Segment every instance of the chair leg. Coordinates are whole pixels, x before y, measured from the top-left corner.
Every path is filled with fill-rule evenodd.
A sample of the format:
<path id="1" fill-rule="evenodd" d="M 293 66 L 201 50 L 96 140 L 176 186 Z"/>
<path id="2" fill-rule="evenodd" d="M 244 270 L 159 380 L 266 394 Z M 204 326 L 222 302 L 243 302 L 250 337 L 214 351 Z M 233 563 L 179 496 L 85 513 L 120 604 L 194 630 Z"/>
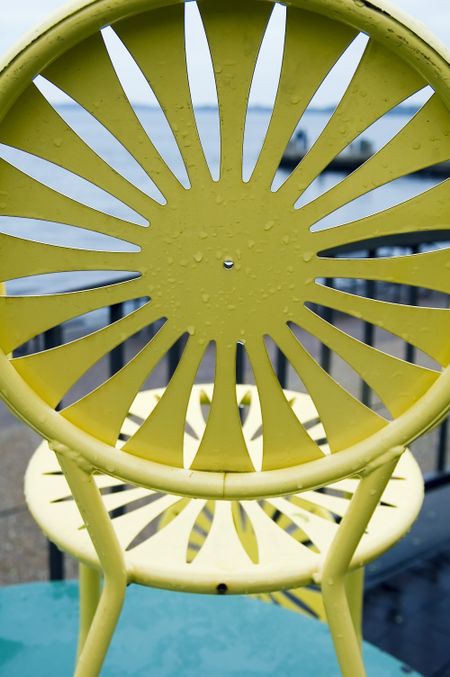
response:
<path id="1" fill-rule="evenodd" d="M 74 677 L 98 677 L 123 605 L 127 582 L 127 575 L 123 552 L 121 548 L 92 476 L 92 470 L 79 467 L 70 457 L 70 450 L 55 449 L 61 466 L 90 536 L 103 570 L 104 584 L 98 604 L 78 658 Z M 94 610 L 85 606 L 86 617 Z M 90 583 L 94 582 L 89 573 Z M 83 626 L 83 633 L 87 627 Z"/>
<path id="2" fill-rule="evenodd" d="M 363 609 L 364 576 L 364 568 L 361 567 L 348 573 L 346 577 L 346 592 L 355 631 L 357 635 L 360 646 L 362 645 L 362 631 Z"/>
<path id="3" fill-rule="evenodd" d="M 322 573 L 322 593 L 330 630 L 343 677 L 366 677 L 359 636 L 356 624 L 358 613 L 353 605 L 353 616 L 347 592 L 347 578 L 351 560 L 370 519 L 380 499 L 396 465 L 398 457 L 368 474 L 361 480 L 347 512 L 339 527 L 326 558 Z"/>
<path id="4" fill-rule="evenodd" d="M 76 666 L 74 677 L 98 677 L 120 615 L 125 595 L 126 585 L 119 587 L 115 581 L 105 577 L 105 582 L 97 609 Z"/>
<path id="5" fill-rule="evenodd" d="M 79 567 L 79 601 L 80 605 L 79 622 L 79 632 L 77 658 L 81 653 L 99 602 L 101 590 L 101 576 L 98 571 L 80 562 Z"/>
<path id="6" fill-rule="evenodd" d="M 365 677 L 366 673 L 364 666 L 359 639 L 355 630 L 346 593 L 345 575 L 329 579 L 323 583 L 323 594 L 328 623 L 335 648 L 336 653 L 343 677 Z"/>

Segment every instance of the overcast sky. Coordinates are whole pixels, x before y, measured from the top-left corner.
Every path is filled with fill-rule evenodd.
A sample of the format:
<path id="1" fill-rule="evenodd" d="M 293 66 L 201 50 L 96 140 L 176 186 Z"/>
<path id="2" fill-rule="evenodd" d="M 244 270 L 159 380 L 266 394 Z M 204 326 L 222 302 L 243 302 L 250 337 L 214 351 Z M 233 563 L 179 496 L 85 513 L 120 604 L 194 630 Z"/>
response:
<path id="1" fill-rule="evenodd" d="M 13 46 L 16 41 L 32 28 L 41 22 L 52 12 L 68 3 L 61 0 L 14 0 L 9 2 L 1 0 L 2 4 L 1 11 L 0 40 L 0 55 Z M 424 24 L 450 48 L 450 0 L 391 0 L 392 4 L 407 12 Z M 272 95 L 267 85 L 278 69 L 281 52 L 275 48 L 273 53 L 267 52 L 255 86 L 252 104 L 270 104 Z M 196 28 L 194 12 L 189 12 L 192 16 L 192 29 L 196 36 L 193 42 L 194 48 L 189 55 L 193 66 L 201 64 L 201 56 L 201 36 Z M 197 103 L 211 103 L 211 89 L 202 79 L 194 83 Z M 327 105 L 336 100 L 337 95 L 331 86 L 323 89 L 314 103 L 318 105 Z M 274 17 L 272 28 L 275 38 L 282 20 L 282 14 Z M 344 81 L 349 68 L 345 61 L 340 66 Z M 135 99 L 139 100 L 139 89 L 132 93 Z M 354 50 L 358 52 L 358 45 L 354 45 Z M 276 39 L 271 41 L 276 45 Z"/>

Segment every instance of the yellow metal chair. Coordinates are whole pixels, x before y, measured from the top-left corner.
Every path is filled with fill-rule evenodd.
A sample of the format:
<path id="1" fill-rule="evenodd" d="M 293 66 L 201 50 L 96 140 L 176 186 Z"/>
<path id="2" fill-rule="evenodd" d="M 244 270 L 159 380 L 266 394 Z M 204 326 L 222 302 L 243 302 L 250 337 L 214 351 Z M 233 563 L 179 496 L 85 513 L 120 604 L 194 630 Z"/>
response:
<path id="1" fill-rule="evenodd" d="M 343 675 L 364 675 L 359 633 L 361 567 L 403 535 L 420 507 L 421 475 L 405 446 L 440 421 L 449 408 L 449 311 L 376 301 L 322 286 L 322 278 L 383 280 L 449 292 L 448 258 L 446 250 L 380 259 L 331 258 L 327 250 L 370 238 L 449 229 L 448 181 L 404 203 L 361 220 L 315 233 L 310 227 L 341 206 L 394 179 L 450 158 L 449 64 L 441 48 L 387 5 L 359 0 L 293 0 L 288 6 L 283 62 L 274 112 L 251 180 L 242 181 L 243 135 L 250 87 L 260 45 L 274 3 L 261 1 L 205 0 L 198 3 L 211 52 L 220 112 L 220 179 L 213 182 L 197 131 L 186 70 L 183 3 L 148 0 L 100 0 L 77 3 L 53 20 L 7 59 L 0 76 L 0 142 L 56 164 L 104 189 L 147 220 L 147 228 L 101 213 L 48 187 L 3 160 L 0 166 L 1 214 L 70 224 L 137 244 L 138 252 L 89 251 L 52 245 L 0 234 L 1 280 L 65 271 L 124 271 L 135 275 L 130 281 L 74 293 L 0 298 L 0 392 L 9 407 L 50 442 L 38 449 L 27 474 L 27 495 L 32 511 L 49 536 L 81 560 L 82 614 L 77 676 L 98 675 L 130 582 L 208 593 L 266 593 L 315 581 L 321 583 L 327 616 Z M 270 189 L 281 155 L 306 106 L 332 66 L 360 30 L 370 37 L 365 53 L 340 104 L 313 148 L 277 192 Z M 111 24 L 151 85 L 173 131 L 186 166 L 190 188 L 180 185 L 140 126 L 119 83 L 99 31 Z M 373 122 L 428 83 L 436 92 L 410 123 L 358 170 L 316 199 L 296 210 L 293 205 L 311 182 L 334 157 Z M 80 139 L 39 92 L 32 80 L 40 73 L 96 117 L 133 154 L 168 201 L 161 206 L 117 173 Z M 151 299 L 127 316 L 78 340 L 24 357 L 8 358 L 10 352 L 49 328 L 95 309 L 146 296 Z M 370 347 L 320 318 L 306 304 L 321 304 L 388 330 L 434 358 L 436 368 L 420 367 Z M 386 417 L 364 405 L 320 367 L 292 331 L 290 322 L 305 329 L 342 357 L 377 394 L 387 410 Z M 90 367 L 132 335 L 159 319 L 163 327 L 121 370 L 75 403 L 57 410 L 65 395 Z M 278 345 L 302 380 L 309 396 L 282 391 L 264 343 L 267 335 Z M 176 340 L 188 336 L 181 360 L 166 389 L 143 391 L 145 380 Z M 257 386 L 237 386 L 235 376 L 237 343 L 244 343 Z M 193 385 L 208 344 L 216 346 L 214 386 Z M 109 512 L 125 504 L 132 509 L 110 520 Z M 250 408 L 242 425 L 238 402 Z M 102 594 L 96 569 L 104 575 Z M 110 491 L 124 482 L 123 492 Z M 210 407 L 206 419 L 200 405 Z"/>

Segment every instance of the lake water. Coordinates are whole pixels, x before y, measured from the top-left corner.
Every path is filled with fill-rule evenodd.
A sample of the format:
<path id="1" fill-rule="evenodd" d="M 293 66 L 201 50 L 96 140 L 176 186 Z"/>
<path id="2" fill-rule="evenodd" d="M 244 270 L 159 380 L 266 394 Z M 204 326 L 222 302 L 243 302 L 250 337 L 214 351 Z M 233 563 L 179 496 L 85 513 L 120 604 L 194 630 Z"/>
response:
<path id="1" fill-rule="evenodd" d="M 42 182 L 83 203 L 118 217 L 142 223 L 141 217 L 107 193 L 66 171 L 22 153 L 0 146 L 0 155 Z M 159 192 L 129 153 L 99 124 L 79 107 L 61 106 L 60 113 L 82 138 L 102 157 L 129 180 L 151 196 L 160 199 Z M 5 217 L 0 217 L 0 229 L 4 232 L 48 243 L 82 248 L 116 250 L 126 248 L 127 244 L 87 230 L 40 221 Z M 409 198 L 435 185 L 438 181 L 430 176 L 412 175 L 395 181 L 360 198 L 342 208 L 322 221 L 320 227 L 335 226 L 383 209 Z M 8 284 L 8 293 L 15 294 L 59 291 L 97 283 L 104 279 L 114 277 L 109 273 L 62 273 L 57 276 L 44 275 L 17 280 Z M 142 123 L 160 152 L 182 182 L 187 179 L 178 149 L 162 114 L 156 109 L 135 107 Z M 244 179 L 250 175 L 263 141 L 271 112 L 256 109 L 249 111 L 244 150 Z M 198 125 L 208 162 L 214 179 L 218 177 L 219 155 L 218 117 L 216 111 L 204 109 L 197 111 Z M 386 115 L 362 136 L 373 142 L 375 148 L 381 147 L 405 125 L 410 116 L 404 114 Z M 308 202 L 343 178 L 344 173 L 328 172 L 318 177 L 302 196 L 301 204 Z M 300 126 L 306 131 L 310 144 L 315 140 L 328 119 L 329 114 L 318 112 L 306 112 Z M 279 170 L 274 183 L 274 189 L 286 178 L 288 172 Z"/>

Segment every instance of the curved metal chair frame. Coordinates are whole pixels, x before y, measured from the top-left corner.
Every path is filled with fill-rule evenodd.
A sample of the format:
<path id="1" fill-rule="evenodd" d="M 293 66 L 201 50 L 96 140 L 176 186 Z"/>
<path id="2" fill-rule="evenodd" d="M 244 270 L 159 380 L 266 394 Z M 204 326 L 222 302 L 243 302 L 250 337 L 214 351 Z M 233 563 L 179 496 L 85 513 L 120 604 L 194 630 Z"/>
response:
<path id="1" fill-rule="evenodd" d="M 277 96 L 263 147 L 249 182 L 242 179 L 243 139 L 251 83 L 259 50 L 274 3 L 257 0 L 199 0 L 198 5 L 211 52 L 220 116 L 220 178 L 213 181 L 198 134 L 186 66 L 183 3 L 157 0 L 99 0 L 77 3 L 51 21 L 7 59 L 0 74 L 0 142 L 57 165 L 105 190 L 140 215 L 148 227 L 107 215 L 58 192 L 2 160 L 0 214 L 58 222 L 102 233 L 135 245 L 138 251 L 88 251 L 0 234 L 1 280 L 65 271 L 122 271 L 135 276 L 111 286 L 72 293 L 0 298 L 0 394 L 12 410 L 48 440 L 57 457 L 100 561 L 105 583 L 98 604 L 98 575 L 83 567 L 83 617 L 77 677 L 98 674 L 122 606 L 127 582 L 134 579 L 94 478 L 99 472 L 143 488 L 199 499 L 243 502 L 302 493 L 350 478 L 359 478 L 355 493 L 313 575 L 321 583 L 328 620 L 343 674 L 354 677 L 365 674 L 358 635 L 348 599 L 346 580 L 356 549 L 407 444 L 439 422 L 449 409 L 449 310 L 375 301 L 323 286 L 323 278 L 382 280 L 450 292 L 447 250 L 375 259 L 328 256 L 329 249 L 378 237 L 449 229 L 448 180 L 400 205 L 335 228 L 313 229 L 321 219 L 368 192 L 408 174 L 450 158 L 450 71 L 448 55 L 432 38 L 384 3 L 361 0 L 292 0 L 287 8 L 284 53 Z M 368 45 L 344 96 L 317 142 L 278 190 L 270 189 L 284 149 L 320 83 L 359 32 L 369 35 Z M 145 76 L 162 107 L 183 156 L 190 188 L 179 183 L 140 125 L 116 75 L 99 31 L 110 24 Z M 61 118 L 32 81 L 40 73 L 90 113 L 124 145 L 148 173 L 166 200 L 165 205 L 148 196 L 105 163 Z M 435 93 L 405 127 L 356 171 L 314 200 L 296 209 L 297 200 L 331 160 L 376 120 L 429 83 Z M 66 320 L 111 304 L 147 297 L 145 304 L 108 327 L 53 349 L 13 358 L 7 356 L 29 339 Z M 327 306 L 385 329 L 431 356 L 436 368 L 417 366 L 369 346 L 327 323 L 310 309 L 309 303 Z M 69 390 L 98 360 L 140 330 L 161 319 L 162 328 L 127 365 L 93 391 L 60 411 L 57 407 Z M 342 357 L 377 394 L 388 412 L 385 417 L 362 403 L 322 369 L 297 338 L 295 326 L 308 331 Z M 119 445 L 121 427 L 149 373 L 182 335 L 187 341 L 175 374 L 139 428 Z M 327 449 L 314 440 L 277 378 L 266 347 L 266 336 L 276 342 L 306 386 L 326 435 Z M 243 343 L 254 374 L 262 431 L 256 452 L 243 431 L 236 392 L 237 343 Z M 208 345 L 215 345 L 216 365 L 209 415 L 195 449 L 186 431 L 186 416 L 199 397 L 193 384 Z M 258 586 L 260 591 L 280 589 L 293 582 L 274 568 Z M 197 585 L 188 576 L 182 587 L 215 593 L 218 584 L 210 578 Z M 237 593 L 252 588 L 252 572 L 228 589 Z"/>

